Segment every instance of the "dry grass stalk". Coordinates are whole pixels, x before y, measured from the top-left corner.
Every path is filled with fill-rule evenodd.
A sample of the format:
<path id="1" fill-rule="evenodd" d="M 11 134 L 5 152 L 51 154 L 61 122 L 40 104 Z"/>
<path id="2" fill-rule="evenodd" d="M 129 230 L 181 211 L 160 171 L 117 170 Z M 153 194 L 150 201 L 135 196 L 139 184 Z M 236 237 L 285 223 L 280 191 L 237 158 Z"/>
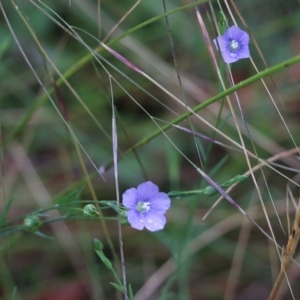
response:
<path id="1" fill-rule="evenodd" d="M 283 253 L 281 257 L 281 269 L 279 274 L 276 280 L 268 300 L 274 300 L 276 297 L 284 277 L 285 275 L 286 277 L 286 272 L 290 266 L 292 262 L 292 258 L 294 255 L 295 250 L 297 246 L 300 236 L 300 203 L 298 203 L 298 205 L 292 230 L 287 244 Z"/>

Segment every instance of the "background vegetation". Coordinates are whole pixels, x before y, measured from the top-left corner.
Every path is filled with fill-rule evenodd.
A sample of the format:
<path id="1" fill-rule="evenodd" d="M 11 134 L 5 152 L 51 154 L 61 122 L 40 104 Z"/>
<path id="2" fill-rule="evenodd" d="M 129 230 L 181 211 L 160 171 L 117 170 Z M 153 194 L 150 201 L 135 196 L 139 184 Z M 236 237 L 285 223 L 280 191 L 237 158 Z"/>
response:
<path id="1" fill-rule="evenodd" d="M 105 255 L 119 273 L 119 241 L 116 214 L 113 210 L 103 210 L 104 217 L 115 217 L 105 221 L 110 240 L 99 218 L 85 219 L 80 210 L 74 216 L 70 211 L 97 200 L 116 200 L 116 170 L 113 166 L 113 132 L 118 134 L 118 185 L 120 196 L 127 189 L 149 180 L 158 185 L 161 191 L 187 191 L 207 187 L 207 183 L 195 168 L 199 167 L 219 185 L 239 174 L 249 174 L 248 180 L 237 185 L 229 193 L 250 217 L 282 247 L 286 245 L 294 219 L 299 196 L 299 86 L 300 17 L 299 0 L 207 2 L 172 1 L 50 0 L 1 1 L 0 46 L 0 118 L 1 162 L 0 299 L 73 299 L 123 299 L 122 295 L 110 284 L 116 280 L 94 252 L 93 238 L 103 241 Z M 267 299 L 281 268 L 276 246 L 237 209 L 224 199 L 202 220 L 221 195 L 210 197 L 201 194 L 187 198 L 173 199 L 164 230 L 156 233 L 134 230 L 128 225 L 122 226 L 127 282 L 131 284 L 136 300 L 157 299 Z M 205 28 L 211 41 L 217 35 L 214 17 L 218 18 L 221 8 L 230 25 L 236 23 L 251 34 L 250 51 L 257 70 L 248 58 L 231 65 L 232 82 L 218 52 L 213 51 L 227 88 L 254 76 L 262 71 L 294 58 L 293 65 L 288 64 L 271 70 L 269 74 L 244 86 L 212 103 L 204 102 L 223 91 L 203 33 Z M 282 283 L 276 299 L 300 299 L 298 255 L 296 248 L 295 260 Z M 167 131 L 161 128 L 201 103 L 207 103 L 198 112 L 178 123 L 188 131 L 172 126 Z M 100 40 L 144 72 L 146 76 L 125 64 L 100 45 Z M 34 212 L 38 212 L 42 225 L 24 230 L 23 221 Z M 192 136 L 191 130 L 216 140 L 219 144 Z M 273 158 L 275 165 L 266 168 L 258 159 L 266 160 Z M 255 154 L 247 165 L 245 148 Z M 117 129 L 112 126 L 113 106 L 115 110 Z M 202 17 L 203 25 L 199 23 L 196 7 Z M 244 147 L 238 134 L 238 129 L 243 134 Z M 135 152 L 128 150 L 138 142 Z"/>

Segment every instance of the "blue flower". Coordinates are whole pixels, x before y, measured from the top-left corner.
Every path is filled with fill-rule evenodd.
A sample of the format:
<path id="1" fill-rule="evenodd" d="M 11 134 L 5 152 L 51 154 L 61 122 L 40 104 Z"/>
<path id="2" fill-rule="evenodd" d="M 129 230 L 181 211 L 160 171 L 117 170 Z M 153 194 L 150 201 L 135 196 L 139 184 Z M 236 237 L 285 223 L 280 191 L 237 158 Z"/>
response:
<path id="1" fill-rule="evenodd" d="M 249 36 L 247 33 L 236 26 L 231 26 L 224 32 L 223 36 L 220 36 L 213 40 L 214 43 L 217 49 L 221 51 L 221 54 L 224 61 L 229 64 L 237 61 L 240 59 L 249 58 L 250 56 L 248 44 L 249 44 Z"/>
<path id="2" fill-rule="evenodd" d="M 122 200 L 124 206 L 128 209 L 127 213 L 127 217 L 128 221 L 133 228 L 140 230 L 142 230 L 144 227 L 150 231 L 157 231 L 163 229 L 165 225 L 166 221 L 164 214 L 169 209 L 171 201 L 167 194 L 159 191 L 158 186 L 149 181 L 139 185 L 137 188 L 131 188 L 127 190 L 123 193 Z"/>

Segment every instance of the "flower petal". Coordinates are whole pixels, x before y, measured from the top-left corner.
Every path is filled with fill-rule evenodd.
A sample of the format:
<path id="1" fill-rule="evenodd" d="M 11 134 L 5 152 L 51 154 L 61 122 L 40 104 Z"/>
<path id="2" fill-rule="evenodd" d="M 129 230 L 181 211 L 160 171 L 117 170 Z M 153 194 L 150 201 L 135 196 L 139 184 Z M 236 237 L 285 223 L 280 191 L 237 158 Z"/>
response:
<path id="1" fill-rule="evenodd" d="M 154 232 L 154 231 L 158 231 L 163 229 L 166 223 L 166 219 L 164 215 L 151 212 L 145 216 L 145 220 L 144 225 L 148 230 Z"/>
<path id="2" fill-rule="evenodd" d="M 122 202 L 125 207 L 130 209 L 134 209 L 136 207 L 137 203 L 137 192 L 136 188 L 130 188 L 123 193 L 122 198 Z"/>
<path id="3" fill-rule="evenodd" d="M 164 213 L 170 208 L 171 201 L 169 197 L 166 193 L 160 192 L 155 197 L 151 199 L 150 203 L 151 211 L 154 210 L 155 212 Z"/>
<path id="4" fill-rule="evenodd" d="M 150 181 L 149 181 L 139 185 L 137 188 L 137 196 L 138 200 L 145 201 L 147 201 L 154 197 L 155 195 L 159 193 L 159 191 L 158 186 L 154 184 Z"/>
<path id="5" fill-rule="evenodd" d="M 240 48 L 239 51 L 238 56 L 239 54 L 239 59 L 248 58 L 250 57 L 249 47 L 248 46 L 244 46 Z"/>
<path id="6" fill-rule="evenodd" d="M 141 230 L 143 229 L 146 222 L 145 218 L 142 216 L 135 210 L 129 210 L 127 213 L 127 217 L 129 224 L 130 222 L 131 227 L 136 229 Z"/>
<path id="7" fill-rule="evenodd" d="M 231 26 L 224 32 L 223 37 L 224 39 L 228 41 L 235 40 L 239 42 L 239 43 L 243 42 L 246 44 L 250 43 L 249 42 L 249 36 L 247 33 L 236 26 Z"/>
<path id="8" fill-rule="evenodd" d="M 226 50 L 222 50 L 224 51 L 221 51 L 221 54 L 223 59 L 227 64 L 235 62 L 239 60 L 239 57 L 237 53 L 231 52 Z"/>
<path id="9" fill-rule="evenodd" d="M 213 40 L 214 43 L 217 50 L 222 51 L 225 49 L 225 44 L 222 36 L 218 36 L 217 38 Z"/>

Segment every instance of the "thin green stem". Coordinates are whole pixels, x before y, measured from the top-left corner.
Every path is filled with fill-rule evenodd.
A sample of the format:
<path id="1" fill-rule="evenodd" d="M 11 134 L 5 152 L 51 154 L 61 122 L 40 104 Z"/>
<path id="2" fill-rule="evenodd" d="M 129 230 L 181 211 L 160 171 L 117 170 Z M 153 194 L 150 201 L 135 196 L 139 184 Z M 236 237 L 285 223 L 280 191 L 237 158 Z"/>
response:
<path id="1" fill-rule="evenodd" d="M 138 142 L 125 152 L 121 158 L 125 157 L 133 151 L 133 150 L 138 148 L 152 140 L 163 132 L 167 131 L 169 129 L 174 125 L 179 123 L 187 118 L 193 114 L 197 113 L 197 112 L 215 102 L 229 95 L 234 92 L 239 90 L 270 75 L 281 71 L 286 68 L 296 64 L 300 62 L 300 54 L 294 57 L 276 65 L 258 73 L 247 79 L 231 87 L 216 95 L 205 101 L 176 118 L 169 123 L 160 128 Z M 112 161 L 105 166 L 105 169 L 112 167 Z"/>
<path id="2" fill-rule="evenodd" d="M 229 88 L 196 106 L 195 108 L 185 113 L 171 121 L 167 124 L 146 137 L 142 139 L 126 151 L 123 155 L 118 157 L 118 161 L 122 159 L 128 155 L 134 150 L 146 144 L 164 132 L 173 127 L 173 125 L 177 124 L 186 119 L 188 116 L 197 112 L 211 104 L 238 90 L 262 79 L 270 75 L 281 71 L 284 69 L 296 64 L 300 62 L 300 54 L 294 57 L 276 65 L 261 72 Z M 80 180 L 67 188 L 54 198 L 58 199 L 64 195 L 71 190 L 79 187 L 83 184 L 83 180 Z M 112 166 L 113 162 L 110 162 L 105 165 L 104 170 L 108 169 Z M 94 173 L 89 176 L 94 179 L 99 173 Z"/>

